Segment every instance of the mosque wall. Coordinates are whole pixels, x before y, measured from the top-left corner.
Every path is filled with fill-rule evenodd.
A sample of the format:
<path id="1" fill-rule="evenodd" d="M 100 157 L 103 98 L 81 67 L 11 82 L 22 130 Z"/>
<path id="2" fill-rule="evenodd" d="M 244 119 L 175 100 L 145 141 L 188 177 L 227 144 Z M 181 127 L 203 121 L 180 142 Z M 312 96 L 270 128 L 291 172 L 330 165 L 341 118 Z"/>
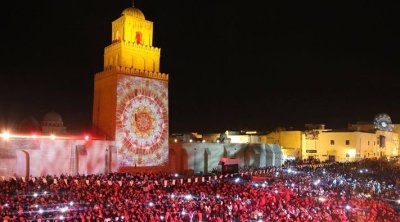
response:
<path id="1" fill-rule="evenodd" d="M 23 177 L 30 176 L 58 175 L 63 174 L 69 175 L 80 174 L 96 174 L 108 172 L 117 172 L 117 156 L 114 141 L 97 141 L 75 140 L 51 140 L 47 139 L 39 140 L 22 140 L 14 139 L 0 143 L 0 176 L 19 176 Z"/>
<path id="2" fill-rule="evenodd" d="M 202 173 L 210 172 L 214 169 L 220 169 L 219 161 L 223 157 L 232 158 L 236 158 L 240 160 L 240 167 L 257 167 L 280 166 L 282 165 L 282 153 L 278 145 L 272 144 L 261 144 L 251 143 L 247 144 L 223 143 L 177 143 L 171 142 L 169 148 L 180 154 L 179 158 L 169 161 L 173 161 L 177 164 L 176 171 L 183 172 L 192 171 L 196 173 L 204 172 Z"/>
<path id="3" fill-rule="evenodd" d="M 16 139 L 0 142 L 0 176 L 16 176 L 20 177 L 54 175 L 97 174 L 122 171 L 118 164 L 117 148 L 114 141 L 90 140 L 71 140 L 55 139 L 57 140 L 43 139 L 39 140 L 29 139 L 22 140 Z M 173 143 L 169 143 L 169 152 L 168 156 L 169 160 L 165 165 L 156 167 L 140 166 L 130 169 L 133 171 L 153 171 L 151 170 L 185 173 L 191 172 L 200 173 L 210 172 L 214 169 L 220 169 L 219 161 L 222 157 L 237 158 L 240 160 L 240 166 L 244 167 L 248 166 L 253 167 L 280 166 L 282 163 L 282 154 L 278 145 L 270 144 L 235 144 L 213 143 Z"/>

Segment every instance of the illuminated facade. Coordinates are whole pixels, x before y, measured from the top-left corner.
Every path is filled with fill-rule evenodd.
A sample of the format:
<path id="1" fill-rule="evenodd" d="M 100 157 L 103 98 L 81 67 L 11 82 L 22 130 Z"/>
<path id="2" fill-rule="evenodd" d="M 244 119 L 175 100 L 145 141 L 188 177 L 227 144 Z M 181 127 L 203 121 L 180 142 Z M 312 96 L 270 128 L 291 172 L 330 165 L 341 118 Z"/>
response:
<path id="1" fill-rule="evenodd" d="M 304 133 L 303 138 L 304 142 L 302 150 L 302 159 L 314 158 L 323 161 L 327 160 L 346 161 L 353 161 L 366 158 L 371 158 L 392 157 L 398 155 L 398 147 L 399 143 L 397 134 L 392 132 L 377 131 L 374 133 L 360 132 L 354 131 L 356 132 L 315 131 L 311 137 L 309 137 Z"/>
<path id="2" fill-rule="evenodd" d="M 369 132 L 355 131 L 351 130 L 347 131 L 337 131 L 324 129 L 324 127 L 320 128 L 302 131 L 284 131 L 272 132 L 261 137 L 261 141 L 265 143 L 270 143 L 279 144 L 282 149 L 284 159 L 317 159 L 323 161 L 331 160 L 332 161 L 353 161 L 366 158 L 372 158 L 391 157 L 398 156 L 399 148 L 399 141 L 398 134 L 395 132 L 376 130 L 370 131 L 371 127 L 361 126 L 364 128 L 369 130 Z"/>
<path id="3" fill-rule="evenodd" d="M 146 20 L 142 12 L 138 8 L 130 7 L 123 11 L 121 17 L 112 22 L 112 43 L 104 49 L 104 71 L 96 74 L 95 79 L 93 113 L 93 126 L 95 133 L 109 140 L 115 140 L 118 158 L 119 167 L 146 166 L 156 166 L 165 165 L 168 160 L 168 75 L 159 72 L 160 56 L 160 49 L 153 46 L 153 23 Z"/>
<path id="4" fill-rule="evenodd" d="M 301 157 L 302 137 L 303 132 L 301 131 L 287 131 L 281 130 L 283 131 L 277 131 L 269 133 L 265 135 L 260 135 L 260 139 L 262 143 L 275 144 L 279 144 L 282 150 L 283 156 L 288 159 L 293 159 Z"/>

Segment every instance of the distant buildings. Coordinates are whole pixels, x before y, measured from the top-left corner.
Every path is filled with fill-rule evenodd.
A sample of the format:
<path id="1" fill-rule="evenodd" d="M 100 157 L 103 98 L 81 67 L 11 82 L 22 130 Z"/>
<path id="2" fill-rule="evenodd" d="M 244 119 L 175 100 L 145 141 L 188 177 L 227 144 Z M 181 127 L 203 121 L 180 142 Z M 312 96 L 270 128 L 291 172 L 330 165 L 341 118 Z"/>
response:
<path id="1" fill-rule="evenodd" d="M 376 123 L 363 123 L 349 124 L 348 129 L 342 130 L 326 129 L 324 124 L 306 124 L 304 130 L 286 130 L 282 128 L 266 133 L 259 133 L 255 131 L 239 131 L 241 132 L 227 131 L 224 133 L 206 134 L 202 135 L 198 133 L 186 134 L 171 134 L 170 142 L 181 143 L 195 142 L 212 143 L 256 144 L 277 144 L 282 150 L 284 160 L 303 159 L 301 160 L 314 159 L 324 161 L 354 161 L 367 158 L 387 158 L 399 156 L 399 134 L 400 128 L 390 122 L 383 123 L 384 127 L 382 127 Z"/>

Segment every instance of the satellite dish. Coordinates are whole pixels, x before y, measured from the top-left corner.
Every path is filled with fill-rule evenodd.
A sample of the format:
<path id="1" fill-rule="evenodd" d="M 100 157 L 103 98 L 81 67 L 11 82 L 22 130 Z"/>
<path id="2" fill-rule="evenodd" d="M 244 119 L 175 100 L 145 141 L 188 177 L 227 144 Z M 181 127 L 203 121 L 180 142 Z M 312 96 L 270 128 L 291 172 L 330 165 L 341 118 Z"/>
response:
<path id="1" fill-rule="evenodd" d="M 379 113 L 381 114 L 377 114 L 374 119 L 374 124 L 376 129 L 384 131 L 392 131 L 393 129 L 393 125 L 391 119 L 389 115 L 384 113 Z"/>

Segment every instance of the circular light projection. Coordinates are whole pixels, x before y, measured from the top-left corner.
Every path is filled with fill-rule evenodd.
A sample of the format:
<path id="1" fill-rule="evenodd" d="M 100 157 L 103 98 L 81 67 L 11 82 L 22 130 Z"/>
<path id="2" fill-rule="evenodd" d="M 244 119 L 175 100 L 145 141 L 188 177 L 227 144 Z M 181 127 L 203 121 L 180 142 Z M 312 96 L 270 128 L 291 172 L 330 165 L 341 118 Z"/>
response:
<path id="1" fill-rule="evenodd" d="M 389 115 L 384 113 L 380 113 L 375 116 L 374 121 L 373 120 L 376 129 L 384 131 L 392 131 L 393 129 L 393 127 L 391 119 Z"/>
<path id="2" fill-rule="evenodd" d="M 167 83 L 159 80 L 155 80 L 131 76 L 121 77 L 118 84 L 117 119 L 117 137 L 119 161 L 119 166 L 154 166 L 166 163 L 168 152 L 167 142 L 168 138 L 168 118 L 167 95 Z"/>

